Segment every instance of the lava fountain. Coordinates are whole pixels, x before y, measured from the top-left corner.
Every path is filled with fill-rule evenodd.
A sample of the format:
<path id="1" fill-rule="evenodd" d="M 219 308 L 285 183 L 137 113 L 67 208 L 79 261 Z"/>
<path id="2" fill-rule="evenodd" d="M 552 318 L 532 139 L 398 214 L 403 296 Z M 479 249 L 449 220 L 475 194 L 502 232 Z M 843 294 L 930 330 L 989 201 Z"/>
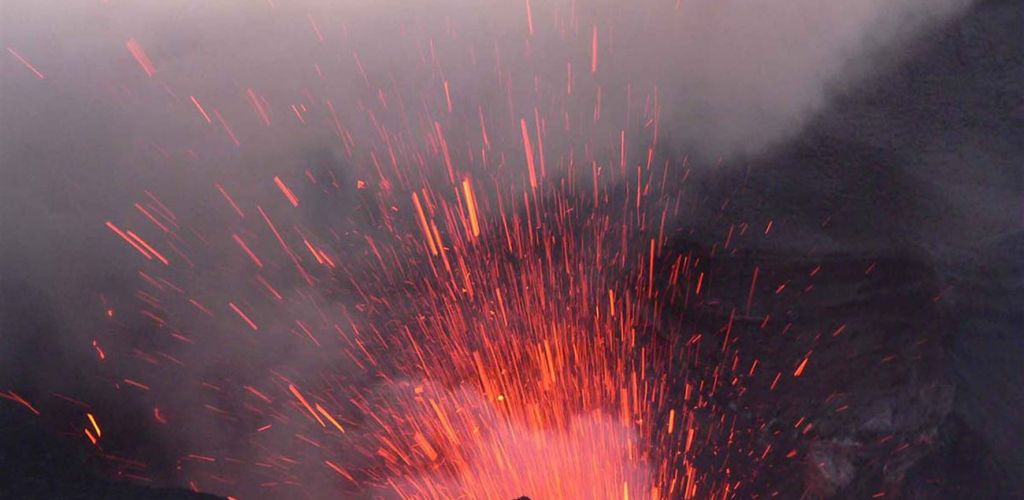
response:
<path id="1" fill-rule="evenodd" d="M 728 497 L 736 482 L 694 456 L 719 453 L 732 432 L 707 395 L 744 381 L 724 328 L 720 367 L 697 364 L 694 350 L 712 343 L 663 316 L 666 308 L 683 309 L 707 287 L 700 258 L 668 247 L 688 203 L 683 188 L 690 171 L 686 158 L 659 146 L 662 97 L 657 84 L 616 69 L 631 53 L 615 50 L 614 23 L 577 12 L 574 2 L 544 11 L 526 1 L 522 36 L 480 38 L 480 27 L 443 19 L 403 17 L 399 28 L 432 36 L 397 38 L 389 52 L 376 58 L 355 24 L 333 32 L 325 18 L 303 16 L 319 56 L 282 63 L 295 71 L 295 86 L 262 90 L 254 83 L 231 97 L 199 93 L 185 70 L 175 72 L 144 39 L 127 38 L 122 51 L 133 65 L 134 79 L 116 88 L 115 102 L 126 109 L 150 99 L 165 103 L 171 126 L 189 129 L 190 142 L 140 141 L 154 161 L 177 164 L 203 187 L 168 194 L 153 186 L 96 226 L 122 245 L 138 283 L 128 292 L 113 289 L 99 292 L 96 309 L 108 326 L 91 340 L 99 376 L 116 394 L 104 403 L 60 396 L 82 412 L 81 434 L 123 479 L 180 483 L 236 498 L 370 496 L 413 498 L 667 498 Z M 325 159 L 300 162 L 260 158 L 269 150 L 280 156 L 297 136 L 299 144 L 327 144 Z M 254 173 L 204 169 L 220 161 L 258 164 Z M 327 57 L 324 46 L 333 35 L 347 48 L 343 58 Z M 118 430 L 120 421 L 132 421 L 146 429 Z M 136 443 L 139 436 L 159 436 L 158 442 Z M 12 391 L 5 397 L 32 406 Z M 402 66 L 389 71 L 382 59 Z"/>
<path id="2" fill-rule="evenodd" d="M 304 485 L 311 463 L 336 476 L 329 491 L 415 498 L 513 498 L 525 494 L 541 498 L 689 498 L 728 488 L 698 471 L 688 460 L 702 434 L 691 408 L 710 404 L 692 388 L 686 362 L 694 341 L 660 317 L 663 307 L 700 293 L 699 261 L 665 250 L 665 223 L 679 203 L 664 191 L 665 167 L 635 167 L 635 179 L 603 184 L 592 178 L 587 190 L 571 186 L 529 188 L 529 182 L 503 189 L 496 182 L 487 192 L 467 176 L 443 190 L 422 187 L 398 202 L 380 195 L 369 213 L 390 215 L 378 235 L 352 232 L 346 258 L 297 226 L 293 234 L 308 234 L 291 242 L 262 206 L 255 211 L 268 239 L 263 247 L 232 232 L 230 238 L 259 271 L 251 281 L 264 297 L 228 302 L 220 314 L 164 279 L 140 271 L 140 277 L 160 290 L 140 292 L 158 312 L 141 310 L 182 342 L 195 342 L 164 317 L 178 305 L 201 310 L 208 319 L 226 316 L 233 336 L 241 329 L 247 337 L 233 342 L 278 344 L 261 336 L 284 334 L 325 361 L 320 371 L 296 368 L 291 361 L 269 372 L 259 389 L 230 375 L 199 382 L 233 405 L 241 401 L 243 416 L 209 403 L 197 409 L 253 429 L 246 440 L 266 455 L 253 462 L 265 486 Z M 283 258 L 277 269 L 327 298 L 307 312 L 302 307 L 312 292 L 287 297 L 264 277 L 272 249 Z M 186 453 L 184 470 L 209 477 L 205 469 L 225 460 L 231 469 L 243 461 L 206 452 Z M 164 266 L 157 248 L 111 222 L 107 227 L 145 258 Z M 302 201 L 282 180 L 275 180 L 283 206 L 295 208 Z"/>

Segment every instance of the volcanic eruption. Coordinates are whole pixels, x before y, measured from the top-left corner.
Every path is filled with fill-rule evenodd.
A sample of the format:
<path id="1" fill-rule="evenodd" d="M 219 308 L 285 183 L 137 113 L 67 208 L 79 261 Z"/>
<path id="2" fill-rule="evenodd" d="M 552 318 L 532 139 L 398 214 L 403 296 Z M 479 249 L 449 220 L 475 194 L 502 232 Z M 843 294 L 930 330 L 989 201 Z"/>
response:
<path id="1" fill-rule="evenodd" d="M 47 429 L 46 448 L 74 448 L 66 493 L 100 477 L 128 489 L 107 496 L 210 494 L 231 498 L 739 498 L 915 495 L 939 481 L 921 468 L 954 446 L 954 383 L 947 374 L 950 286 L 934 253 L 861 235 L 896 234 L 914 209 L 882 196 L 902 185 L 880 174 L 866 147 L 821 147 L 864 162 L 855 169 L 798 173 L 801 140 L 829 129 L 821 112 L 905 61 L 908 51 L 970 8 L 959 0 L 860 0 L 825 6 L 804 0 L 735 5 L 709 1 L 612 2 L 603 0 L 347 2 L 269 0 L 215 4 L 46 3 L 5 7 L 4 119 L 4 164 L 14 187 L 4 187 L 5 323 L 20 334 L 7 343 L 0 404 L 28 428 Z M 863 190 L 892 220 L 850 214 L 845 203 Z M 12 495 L 63 494 L 31 472 Z M 35 35 L 48 22 L 50 38 Z"/>

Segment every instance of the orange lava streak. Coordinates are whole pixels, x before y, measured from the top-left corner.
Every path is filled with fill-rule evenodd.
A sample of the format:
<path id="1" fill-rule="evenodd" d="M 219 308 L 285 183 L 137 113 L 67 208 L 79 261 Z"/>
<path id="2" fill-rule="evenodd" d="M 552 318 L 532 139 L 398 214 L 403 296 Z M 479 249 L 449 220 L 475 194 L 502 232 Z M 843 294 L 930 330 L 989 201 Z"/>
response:
<path id="1" fill-rule="evenodd" d="M 325 464 L 330 468 L 340 475 L 344 477 L 350 481 L 355 482 L 355 480 L 352 475 L 342 468 L 329 460 L 324 460 Z"/>
<path id="2" fill-rule="evenodd" d="M 152 260 L 153 256 L 148 252 L 127 234 L 111 222 L 107 221 L 105 224 L 109 229 L 128 243 L 140 253 L 148 260 Z"/>
<path id="3" fill-rule="evenodd" d="M 527 162 L 529 180 L 531 188 L 536 190 L 537 186 L 537 178 L 534 163 L 533 149 L 530 140 L 525 118 L 520 120 L 523 145 Z"/>
<path id="4" fill-rule="evenodd" d="M 244 218 L 244 214 L 240 208 L 234 200 L 226 190 L 219 184 L 215 184 L 215 186 L 222 195 L 228 202 L 234 210 L 239 216 L 239 217 Z"/>
<path id="5" fill-rule="evenodd" d="M 86 415 L 94 429 L 96 437 L 98 438 L 102 437 L 102 432 L 95 418 L 91 413 L 87 413 Z"/>
<path id="6" fill-rule="evenodd" d="M 41 79 L 45 79 L 45 76 L 32 64 L 25 58 L 17 52 L 11 47 L 7 47 L 7 51 L 33 73 L 37 78 Z"/>
<path id="7" fill-rule="evenodd" d="M 452 111 L 452 100 L 451 98 L 449 82 L 445 80 L 443 85 L 444 87 L 444 91 L 447 105 L 447 109 L 450 114 Z"/>
<path id="8" fill-rule="evenodd" d="M 298 207 L 299 203 L 298 198 L 294 194 L 281 179 L 277 176 L 275 176 L 274 179 L 275 184 L 285 196 L 289 202 L 294 207 Z"/>
<path id="9" fill-rule="evenodd" d="M 137 242 L 151 254 L 159 260 L 165 265 L 169 265 L 169 260 L 157 251 L 150 245 L 140 237 L 130 230 L 126 230 L 125 233 L 131 238 Z"/>
<path id="10" fill-rule="evenodd" d="M 124 379 L 123 381 L 127 384 L 140 389 L 148 391 L 151 388 L 147 385 L 130 379 Z"/>
<path id="11" fill-rule="evenodd" d="M 434 126 L 437 138 L 441 147 L 448 175 L 451 182 L 455 182 L 455 175 L 449 150 L 447 140 L 446 140 L 442 129 L 440 123 L 434 121 Z"/>
<path id="12" fill-rule="evenodd" d="M 258 329 L 257 325 L 244 313 L 232 302 L 229 302 L 229 307 L 249 326 L 252 330 L 257 331 Z"/>
<path id="13" fill-rule="evenodd" d="M 340 424 L 329 412 L 320 405 L 316 404 L 315 406 L 318 412 L 332 424 L 336 428 L 341 432 L 344 433 L 346 432 L 344 428 Z"/>
<path id="14" fill-rule="evenodd" d="M 268 127 L 271 123 L 269 116 L 259 96 L 258 97 L 253 89 L 249 88 L 246 92 L 250 102 L 256 110 L 261 119 Z"/>
<path id="15" fill-rule="evenodd" d="M 243 250 L 249 257 L 257 267 L 262 268 L 263 264 L 260 260 L 244 241 L 241 238 L 238 234 L 233 234 L 232 236 L 234 240 Z"/>
<path id="16" fill-rule="evenodd" d="M 298 258 L 286 243 L 278 230 L 264 210 L 260 206 L 256 206 L 258 211 L 268 226 L 283 249 L 290 258 L 295 266 L 306 282 L 310 285 L 314 284 L 313 278 L 305 271 Z"/>
<path id="17" fill-rule="evenodd" d="M 469 178 L 464 178 L 462 182 L 462 186 L 470 219 L 473 237 L 479 237 L 480 233 L 480 230 L 477 213 L 477 207 L 475 198 Z"/>
<path id="18" fill-rule="evenodd" d="M 133 38 L 129 38 L 125 43 L 126 47 L 147 75 L 147 76 L 152 77 L 156 70 L 153 64 L 139 43 Z"/>
<path id="19" fill-rule="evenodd" d="M 431 252 L 434 256 L 438 256 L 438 248 L 434 241 L 433 235 L 431 233 L 431 229 L 427 222 L 424 212 L 417 193 L 413 193 L 412 198 L 418 217 L 418 222 L 423 232 Z"/>
<path id="20" fill-rule="evenodd" d="M 525 0 L 525 7 L 527 22 L 529 36 L 533 36 L 534 32 L 532 13 L 531 5 L 530 4 L 530 0 Z"/>
<path id="21" fill-rule="evenodd" d="M 807 354 L 795 370 L 793 375 L 796 377 L 800 377 L 803 373 L 809 361 L 810 355 L 811 357 L 811 352 L 808 352 Z"/>
<path id="22" fill-rule="evenodd" d="M 170 232 L 167 226 L 162 223 L 158 220 L 145 208 L 139 203 L 135 203 L 135 207 L 156 226 L 166 233 Z"/>
<path id="23" fill-rule="evenodd" d="M 229 136 L 232 141 L 236 147 L 240 146 L 241 144 L 239 140 L 231 128 L 223 117 L 218 110 L 214 109 L 214 115 L 215 115 L 225 131 Z"/>
<path id="24" fill-rule="evenodd" d="M 212 120 L 198 100 L 195 96 L 190 96 L 190 99 L 194 105 L 201 114 L 204 119 L 209 123 L 212 123 Z"/>
<path id="25" fill-rule="evenodd" d="M 322 427 L 326 427 L 326 426 L 322 419 L 308 402 L 304 396 L 300 393 L 297 387 L 292 384 L 288 385 L 289 390 L 320 425 Z"/>
<path id="26" fill-rule="evenodd" d="M 10 390 L 5 393 L 0 392 L 0 397 L 13 401 L 23 406 L 29 410 L 36 415 L 40 415 L 40 412 L 30 403 L 12 390 Z"/>

